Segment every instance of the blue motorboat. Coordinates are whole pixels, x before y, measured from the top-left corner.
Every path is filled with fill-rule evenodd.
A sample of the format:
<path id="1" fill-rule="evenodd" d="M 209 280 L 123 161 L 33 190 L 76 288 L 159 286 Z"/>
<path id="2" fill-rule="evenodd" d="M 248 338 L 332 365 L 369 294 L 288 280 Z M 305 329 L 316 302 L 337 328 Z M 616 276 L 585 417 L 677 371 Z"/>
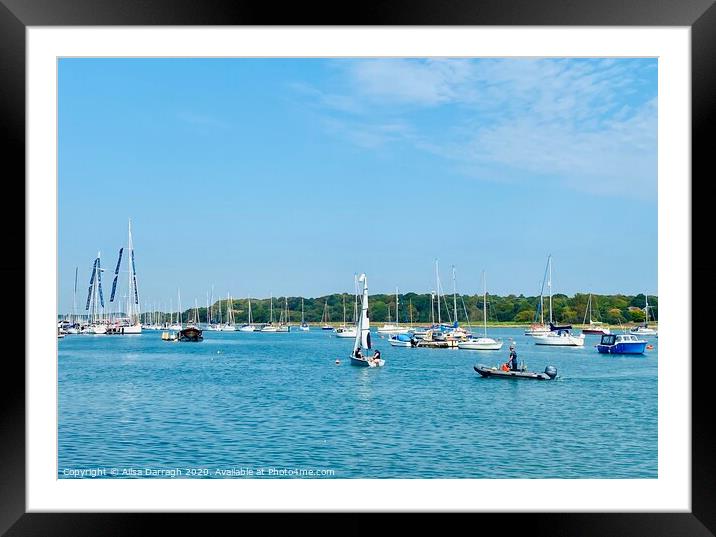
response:
<path id="1" fill-rule="evenodd" d="M 640 339 L 636 336 L 631 334 L 605 334 L 601 336 L 601 341 L 597 346 L 599 353 L 610 354 L 644 354 L 647 343 L 646 340 Z"/>

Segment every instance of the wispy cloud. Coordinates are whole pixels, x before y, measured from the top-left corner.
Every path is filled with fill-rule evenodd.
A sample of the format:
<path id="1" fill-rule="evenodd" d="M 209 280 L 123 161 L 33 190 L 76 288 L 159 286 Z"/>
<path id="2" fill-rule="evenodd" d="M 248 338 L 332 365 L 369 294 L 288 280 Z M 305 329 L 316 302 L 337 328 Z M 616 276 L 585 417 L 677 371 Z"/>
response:
<path id="1" fill-rule="evenodd" d="M 511 171 L 510 178 L 522 171 L 583 191 L 653 198 L 656 191 L 656 151 L 657 107 L 654 69 L 657 62 L 611 59 L 587 60 L 565 59 L 371 59 L 335 62 L 343 75 L 341 87 L 321 90 L 305 84 L 295 87 L 324 112 L 326 128 L 366 149 L 404 142 L 440 156 L 474 177 L 488 179 L 481 171 L 492 166 Z M 499 175 L 490 174 L 489 180 L 499 180 Z"/>

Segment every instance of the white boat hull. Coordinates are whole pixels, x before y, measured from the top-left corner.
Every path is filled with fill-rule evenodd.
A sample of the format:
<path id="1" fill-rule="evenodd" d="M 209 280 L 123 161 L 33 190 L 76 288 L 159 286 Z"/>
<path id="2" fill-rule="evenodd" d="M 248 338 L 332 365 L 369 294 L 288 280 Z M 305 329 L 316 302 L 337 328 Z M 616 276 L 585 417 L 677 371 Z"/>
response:
<path id="1" fill-rule="evenodd" d="M 499 350 L 503 347 L 503 342 L 495 340 L 491 338 L 479 338 L 471 340 L 463 341 L 458 343 L 458 349 L 475 350 Z"/>
<path id="2" fill-rule="evenodd" d="M 265 333 L 275 333 L 278 331 L 276 327 L 275 327 L 268 326 L 261 329 L 260 332 Z"/>
<path id="3" fill-rule="evenodd" d="M 239 331 L 244 332 L 254 332 L 256 331 L 256 327 L 252 325 L 248 325 L 240 327 Z"/>
<path id="4" fill-rule="evenodd" d="M 411 347 L 412 345 L 411 341 L 405 341 L 389 338 L 389 342 L 391 346 L 400 347 Z"/>
<path id="5" fill-rule="evenodd" d="M 354 329 L 345 329 L 347 330 L 336 331 L 336 337 L 341 338 L 355 338 L 358 332 Z"/>
<path id="6" fill-rule="evenodd" d="M 653 329 L 649 328 L 643 329 L 645 328 L 638 328 L 634 329 L 630 329 L 629 332 L 630 334 L 638 336 L 655 336 L 657 335 L 657 331 Z"/>
<path id="7" fill-rule="evenodd" d="M 570 335 L 556 335 L 549 334 L 545 335 L 537 335 L 533 336 L 536 345 L 561 346 L 584 346 L 584 342 L 585 336 L 583 335 L 578 336 Z"/>

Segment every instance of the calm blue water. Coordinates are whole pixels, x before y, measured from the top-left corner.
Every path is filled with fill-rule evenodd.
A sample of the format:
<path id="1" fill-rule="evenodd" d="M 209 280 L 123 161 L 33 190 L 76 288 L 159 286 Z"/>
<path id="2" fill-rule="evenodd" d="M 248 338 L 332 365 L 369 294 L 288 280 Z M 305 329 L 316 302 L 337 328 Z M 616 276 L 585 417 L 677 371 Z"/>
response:
<path id="1" fill-rule="evenodd" d="M 617 357 L 598 354 L 594 347 L 600 336 L 588 336 L 584 349 L 537 346 L 518 329 L 492 329 L 489 335 L 516 339 L 519 358 L 532 370 L 541 371 L 550 363 L 558 368 L 556 381 L 523 381 L 481 378 L 471 367 L 477 362 L 494 365 L 507 359 L 507 343 L 499 352 L 394 348 L 374 333 L 374 341 L 387 362 L 383 369 L 354 368 L 348 364 L 352 341 L 316 329 L 282 334 L 204 332 L 203 343 L 163 342 L 158 331 L 125 337 L 69 335 L 58 342 L 59 414 L 58 477 L 78 477 L 78 470 L 116 470 L 118 477 L 197 477 L 220 478 L 263 469 L 263 477 L 307 476 L 309 470 L 337 478 L 657 478 L 657 339 L 649 338 L 655 349 L 642 356 Z"/>

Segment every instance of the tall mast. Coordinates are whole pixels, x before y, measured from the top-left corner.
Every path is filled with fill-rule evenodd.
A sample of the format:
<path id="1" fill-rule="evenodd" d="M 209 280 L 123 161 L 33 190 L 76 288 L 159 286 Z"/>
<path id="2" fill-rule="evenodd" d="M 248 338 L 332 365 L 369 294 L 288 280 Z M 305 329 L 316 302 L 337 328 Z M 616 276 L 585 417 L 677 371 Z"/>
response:
<path id="1" fill-rule="evenodd" d="M 484 332 L 484 337 L 487 337 L 486 324 L 487 320 L 486 297 L 486 283 L 485 272 L 483 269 L 483 310 Z"/>
<path id="2" fill-rule="evenodd" d="M 302 307 L 302 316 L 301 321 L 302 325 L 305 324 L 304 307 L 304 300 L 302 296 L 302 303 L 301 301 Z"/>
<path id="3" fill-rule="evenodd" d="M 457 314 L 456 291 L 456 284 L 455 271 L 455 267 L 456 266 L 452 265 L 453 286 L 454 294 L 454 322 L 457 322 L 458 319 Z"/>
<path id="4" fill-rule="evenodd" d="M 399 298 L 398 287 L 396 287 L 396 326 L 399 326 Z"/>
<path id="5" fill-rule="evenodd" d="M 435 325 L 434 303 L 435 295 L 435 291 L 431 292 L 431 325 Z"/>
<path id="6" fill-rule="evenodd" d="M 272 305 L 272 295 L 270 292 L 270 324 L 273 324 L 273 320 Z"/>
<path id="7" fill-rule="evenodd" d="M 346 317 L 345 298 L 345 294 L 343 294 L 343 325 L 345 328 L 346 324 Z"/>
<path id="8" fill-rule="evenodd" d="M 410 324 L 411 329 L 413 326 L 412 306 L 412 299 L 410 299 L 409 302 L 409 308 Z"/>
<path id="9" fill-rule="evenodd" d="M 182 323 L 181 310 L 181 308 L 180 289 L 178 287 L 178 306 L 177 319 L 179 327 L 181 328 Z"/>
<path id="10" fill-rule="evenodd" d="M 75 276 L 74 286 L 73 297 L 73 318 L 72 320 L 73 324 L 77 322 L 76 301 L 77 284 L 78 278 L 78 268 L 76 265 Z"/>
<path id="11" fill-rule="evenodd" d="M 440 291 L 440 285 L 438 267 L 438 260 L 436 257 L 435 262 L 436 278 L 437 300 L 437 304 L 438 322 L 439 326 L 441 324 Z"/>
<path id="12" fill-rule="evenodd" d="M 549 288 L 549 322 L 553 324 L 552 305 L 552 270 L 551 253 L 548 258 L 549 272 L 548 286 Z"/>
<path id="13" fill-rule="evenodd" d="M 358 278 L 357 274 L 354 273 L 354 317 L 353 322 L 356 323 L 358 322 L 358 305 L 357 307 L 358 301 Z"/>
<path id="14" fill-rule="evenodd" d="M 250 293 L 247 298 L 248 300 L 248 323 L 251 324 L 252 324 L 252 317 L 251 308 Z"/>

